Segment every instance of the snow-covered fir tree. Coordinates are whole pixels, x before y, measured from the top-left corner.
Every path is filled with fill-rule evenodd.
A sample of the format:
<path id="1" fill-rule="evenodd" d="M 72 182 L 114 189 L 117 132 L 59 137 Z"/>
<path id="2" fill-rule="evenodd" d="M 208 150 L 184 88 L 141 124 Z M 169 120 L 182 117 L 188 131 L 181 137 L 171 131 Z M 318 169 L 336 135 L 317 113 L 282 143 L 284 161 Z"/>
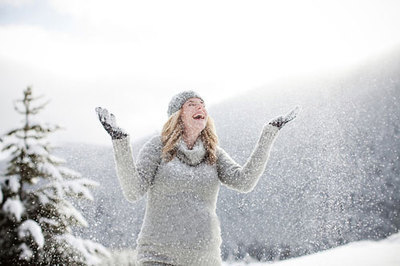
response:
<path id="1" fill-rule="evenodd" d="M 38 98 L 33 97 L 32 90 L 29 86 L 24 92 L 23 99 L 15 102 L 15 110 L 24 117 L 22 126 L 5 134 L 2 139 L 3 145 L 2 151 L 10 154 L 5 171 L 0 177 L 0 261 L 6 265 L 93 265 L 99 263 L 102 257 L 109 256 L 107 249 L 100 244 L 89 240 L 82 239 L 73 235 L 72 226 L 88 226 L 87 222 L 78 210 L 72 205 L 73 198 L 94 200 L 89 189 L 97 185 L 94 181 L 84 178 L 78 173 L 63 166 L 65 161 L 51 154 L 53 149 L 46 139 L 49 134 L 55 131 L 60 127 L 37 122 L 33 119 L 48 103 L 36 104 Z"/>

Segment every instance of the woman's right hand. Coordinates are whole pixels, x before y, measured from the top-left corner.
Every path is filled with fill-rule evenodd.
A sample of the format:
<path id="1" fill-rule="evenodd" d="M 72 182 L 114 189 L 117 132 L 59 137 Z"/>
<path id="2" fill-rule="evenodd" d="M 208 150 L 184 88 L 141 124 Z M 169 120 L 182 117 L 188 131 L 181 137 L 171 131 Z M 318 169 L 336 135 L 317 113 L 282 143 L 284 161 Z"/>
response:
<path id="1" fill-rule="evenodd" d="M 286 115 L 277 117 L 268 123 L 279 128 L 280 129 L 286 124 L 294 119 L 301 110 L 300 106 L 297 106 L 288 113 Z"/>
<path id="2" fill-rule="evenodd" d="M 128 135 L 125 131 L 117 126 L 115 116 L 111 113 L 109 113 L 107 109 L 99 107 L 98 106 L 95 110 L 101 123 L 112 139 L 121 139 L 127 137 Z"/>

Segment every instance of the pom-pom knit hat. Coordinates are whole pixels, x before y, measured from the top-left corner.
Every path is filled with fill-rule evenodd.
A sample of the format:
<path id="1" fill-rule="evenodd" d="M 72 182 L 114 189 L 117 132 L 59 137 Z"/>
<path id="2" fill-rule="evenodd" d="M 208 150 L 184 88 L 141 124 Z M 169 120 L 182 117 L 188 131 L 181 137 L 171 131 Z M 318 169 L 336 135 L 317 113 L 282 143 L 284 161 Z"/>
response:
<path id="1" fill-rule="evenodd" d="M 204 101 L 199 94 L 191 90 L 187 91 L 184 91 L 172 97 L 171 101 L 169 102 L 168 111 L 168 117 L 172 115 L 174 113 L 179 110 L 186 101 L 191 98 L 198 98 Z"/>

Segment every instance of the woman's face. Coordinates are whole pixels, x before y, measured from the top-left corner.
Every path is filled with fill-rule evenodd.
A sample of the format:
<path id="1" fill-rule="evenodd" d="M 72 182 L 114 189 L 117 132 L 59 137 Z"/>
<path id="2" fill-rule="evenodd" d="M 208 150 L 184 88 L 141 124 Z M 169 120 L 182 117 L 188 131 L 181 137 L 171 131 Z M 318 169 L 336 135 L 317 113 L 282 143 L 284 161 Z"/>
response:
<path id="1" fill-rule="evenodd" d="M 181 118 L 184 125 L 184 129 L 190 129 L 190 131 L 197 131 L 201 132 L 205 127 L 207 122 L 208 116 L 204 103 L 201 99 L 197 98 L 190 98 L 183 104 L 182 109 Z"/>

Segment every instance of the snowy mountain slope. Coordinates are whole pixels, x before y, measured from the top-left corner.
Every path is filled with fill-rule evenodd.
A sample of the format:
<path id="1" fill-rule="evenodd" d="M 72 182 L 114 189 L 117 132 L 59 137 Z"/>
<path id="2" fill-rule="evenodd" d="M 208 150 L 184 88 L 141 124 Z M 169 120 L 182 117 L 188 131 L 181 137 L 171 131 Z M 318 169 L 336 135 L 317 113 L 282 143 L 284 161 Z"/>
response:
<path id="1" fill-rule="evenodd" d="M 396 266 L 400 265 L 400 257 L 399 253 L 400 249 L 400 232 L 386 239 L 379 241 L 365 241 L 355 242 L 311 255 L 268 264 L 264 263 L 225 263 L 224 266 L 242 266 L 246 265 L 251 266 L 272 265 L 281 266 Z"/>
<path id="2" fill-rule="evenodd" d="M 400 228 L 400 178 L 400 75 L 400 49 L 381 58 L 376 58 L 368 64 L 341 75 L 284 81 L 255 90 L 210 109 L 210 114 L 214 117 L 221 144 L 240 164 L 245 162 L 255 144 L 262 125 L 277 115 L 285 113 L 295 105 L 301 105 L 304 109 L 297 119 L 282 130 L 273 148 L 266 172 L 253 192 L 245 195 L 222 189 L 219 200 L 219 212 L 221 219 L 223 239 L 223 250 L 233 250 L 235 257 L 243 257 L 249 252 L 253 257 L 272 259 L 290 257 L 310 253 L 363 239 L 380 239 Z"/>
<path id="3" fill-rule="evenodd" d="M 285 113 L 298 103 L 304 109 L 295 121 L 283 129 L 274 146 L 266 171 L 254 191 L 248 194 L 240 194 L 222 187 L 219 198 L 217 211 L 221 221 L 223 242 L 222 249 L 224 259 L 231 258 L 243 259 L 248 256 L 264 260 L 276 260 L 304 255 L 362 239 L 380 239 L 400 229 L 400 195 L 395 192 L 400 190 L 400 107 L 399 103 L 400 95 L 400 52 L 397 51 L 343 75 L 278 82 L 209 108 L 210 113 L 216 122 L 217 132 L 222 146 L 238 163 L 244 163 L 251 152 L 264 123 L 276 116 Z M 133 248 L 140 228 L 144 212 L 144 199 L 133 205 L 123 199 L 115 173 L 111 142 L 104 147 L 79 144 L 69 144 L 63 147 L 59 155 L 67 160 L 69 167 L 100 183 L 100 187 L 93 191 L 95 201 L 79 205 L 90 226 L 79 232 L 85 237 L 89 237 L 113 249 Z M 145 140 L 133 144 L 135 155 Z"/>

